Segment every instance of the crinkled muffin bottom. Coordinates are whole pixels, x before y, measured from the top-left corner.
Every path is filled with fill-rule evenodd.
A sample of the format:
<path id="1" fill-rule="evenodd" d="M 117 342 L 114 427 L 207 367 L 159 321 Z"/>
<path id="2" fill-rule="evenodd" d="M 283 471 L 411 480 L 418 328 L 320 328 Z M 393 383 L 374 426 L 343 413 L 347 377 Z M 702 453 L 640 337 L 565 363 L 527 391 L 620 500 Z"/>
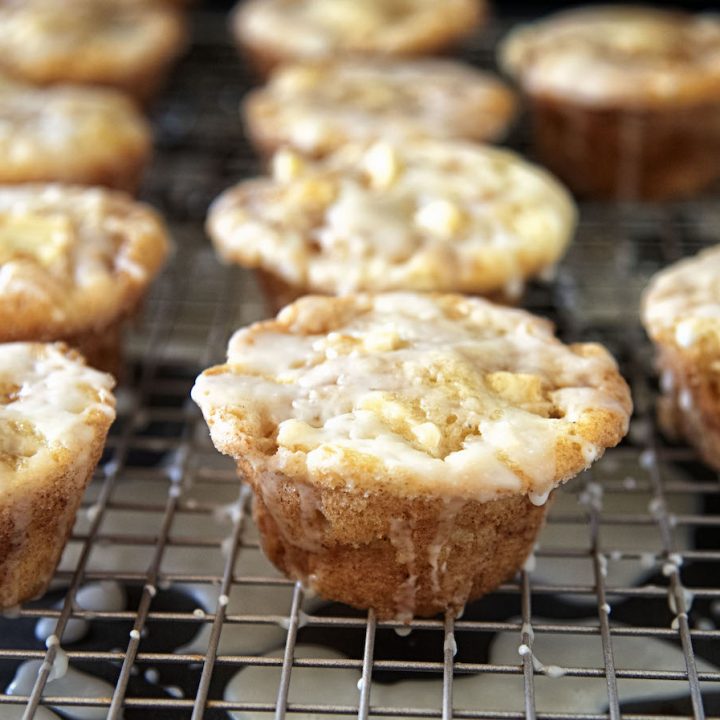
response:
<path id="1" fill-rule="evenodd" d="M 425 495 L 405 497 L 385 491 L 369 492 L 348 488 L 318 487 L 270 473 L 255 474 L 246 468 L 245 473 L 255 492 L 254 514 L 266 554 L 279 569 L 323 597 L 362 609 L 373 608 L 380 619 L 396 619 L 407 622 L 413 617 L 425 617 L 448 611 L 459 615 L 466 603 L 494 590 L 518 571 L 530 554 L 545 517 L 548 505 L 534 506 L 526 496 L 514 495 L 486 502 Z"/>
<path id="2" fill-rule="evenodd" d="M 687 106 L 651 108 L 646 109 L 590 107 L 570 101 L 535 96 L 530 98 L 534 141 L 539 159 L 579 195 L 607 199 L 634 200 L 642 199 L 659 200 L 690 196 L 720 177 L 720 101 Z"/>

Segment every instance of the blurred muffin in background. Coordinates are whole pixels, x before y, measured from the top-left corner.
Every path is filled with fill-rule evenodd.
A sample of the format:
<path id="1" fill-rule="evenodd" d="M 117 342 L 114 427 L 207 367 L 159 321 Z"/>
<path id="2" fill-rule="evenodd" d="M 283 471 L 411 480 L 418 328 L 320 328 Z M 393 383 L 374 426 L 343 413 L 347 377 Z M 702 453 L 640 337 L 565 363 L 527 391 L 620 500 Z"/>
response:
<path id="1" fill-rule="evenodd" d="M 237 42 L 257 70 L 263 75 L 279 64 L 291 61 L 353 55 L 396 56 L 414 56 L 444 51 L 478 26 L 487 11 L 485 0 L 446 0 L 440 3 L 435 0 L 251 0 L 237 4 L 232 19 L 232 28 Z"/>
<path id="2" fill-rule="evenodd" d="M 720 176 L 720 17 L 619 5 L 570 10 L 513 30 L 500 47 L 500 63 L 507 73 L 515 77 L 528 96 L 532 112 L 537 152 L 545 163 L 581 195 L 622 199 L 663 199 L 690 195 Z"/>
<path id="3" fill-rule="evenodd" d="M 123 193 L 101 189 L 49 184 L 0 187 L 0 342 L 23 341 L 63 341 L 81 351 L 91 366 L 118 374 L 121 362 L 121 332 L 124 321 L 136 311 L 151 282 L 163 265 L 169 249 L 169 239 L 163 222 L 151 208 L 136 202 Z"/>
<path id="4" fill-rule="evenodd" d="M 659 273 L 652 279 L 644 295 L 642 313 L 644 324 L 657 349 L 662 395 L 657 406 L 660 425 L 667 436 L 674 439 L 684 438 L 696 447 L 705 461 L 720 471 L 720 244 L 672 265 Z"/>
<path id="5" fill-rule="evenodd" d="M 304 154 L 319 156 L 337 149 L 347 142 L 372 140 L 382 136 L 394 141 L 428 138 L 455 138 L 482 141 L 494 141 L 503 137 L 514 114 L 516 104 L 514 94 L 494 76 L 458 62 L 439 59 L 396 60 L 390 59 L 356 58 L 352 59 L 317 61 L 284 66 L 274 74 L 268 85 L 250 93 L 242 107 L 249 138 L 262 154 L 268 155 L 282 146 L 289 146 Z"/>
<path id="6" fill-rule="evenodd" d="M 67 82 L 108 86 L 123 90 L 144 103 L 153 97 L 164 79 L 171 64 L 184 49 L 186 40 L 184 14 L 166 2 L 133 0 L 0 0 L 0 70 L 32 83 L 42 85 Z"/>
<path id="7" fill-rule="evenodd" d="M 292 151 L 280 150 L 273 158 L 274 177 L 247 180 L 226 191 L 210 208 L 207 228 L 222 259 L 260 270 L 272 307 L 278 307 L 307 292 L 342 294 L 358 291 L 412 290 L 473 293 L 517 300 L 527 279 L 554 268 L 573 235 L 576 213 L 568 192 L 549 174 L 509 151 L 460 141 L 418 140 L 394 144 L 385 141 L 349 144 L 320 160 L 307 160 Z"/>
<path id="8" fill-rule="evenodd" d="M 151 153 L 151 133 L 149 125 L 131 101 L 123 94 L 114 90 L 73 85 L 62 85 L 40 88 L 10 79 L 0 71 L 0 184 L 53 181 L 89 185 L 100 185 L 135 193 Z"/>

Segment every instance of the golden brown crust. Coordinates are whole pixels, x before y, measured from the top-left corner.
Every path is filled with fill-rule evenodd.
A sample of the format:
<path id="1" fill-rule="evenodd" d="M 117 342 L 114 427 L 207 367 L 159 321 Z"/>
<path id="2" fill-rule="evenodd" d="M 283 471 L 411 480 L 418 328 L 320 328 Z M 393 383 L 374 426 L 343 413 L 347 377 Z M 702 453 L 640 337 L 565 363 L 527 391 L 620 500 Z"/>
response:
<path id="1" fill-rule="evenodd" d="M 0 414 L 0 607 L 5 608 L 32 598 L 44 591 L 53 573 L 72 528 L 76 512 L 87 484 L 101 455 L 109 428 L 115 417 L 115 400 L 112 394 L 113 378 L 88 367 L 78 353 L 62 344 L 9 343 L 0 345 Z"/>
<path id="2" fill-rule="evenodd" d="M 199 377 L 191 395 L 203 410 L 215 447 L 234 458 L 256 493 L 255 515 L 268 556 L 279 568 L 326 598 L 376 610 L 380 618 L 408 619 L 444 611 L 458 612 L 466 602 L 494 589 L 522 565 L 542 524 L 552 490 L 590 464 L 626 433 L 631 405 L 629 391 L 605 349 L 595 344 L 564 345 L 554 338 L 550 323 L 525 313 L 457 295 L 401 294 L 306 297 L 285 308 L 278 317 L 238 332 L 230 342 L 227 364 L 211 368 Z"/>
<path id="3" fill-rule="evenodd" d="M 720 470 L 720 246 L 713 246 L 692 257 L 686 258 L 666 268 L 653 277 L 644 293 L 642 301 L 642 320 L 657 350 L 657 366 L 660 373 L 662 395 L 658 404 L 659 421 L 664 432 L 673 439 L 684 438 L 697 448 L 700 454 L 708 464 Z"/>
<path id="4" fill-rule="evenodd" d="M 132 193 L 136 192 L 152 149 L 150 126 L 131 101 L 124 94 L 106 89 L 69 85 L 40 88 L 7 78 L 0 71 L 0 118 L 3 123 L 3 132 L 0 138 L 0 184 L 48 182 L 102 186 L 123 190 Z"/>
<path id="5" fill-rule="evenodd" d="M 405 4 L 405 10 L 393 0 L 353 3 L 344 3 L 347 12 L 356 13 L 365 3 L 370 13 L 362 22 L 376 25 L 372 28 L 360 29 L 356 19 L 343 22 L 340 12 L 333 11 L 335 24 L 318 21 L 330 13 L 319 11 L 306 14 L 306 8 L 313 6 L 317 0 L 303 0 L 293 3 L 284 0 L 254 1 L 238 3 L 232 17 L 232 31 L 238 45 L 256 72 L 265 77 L 278 66 L 285 63 L 314 57 L 333 57 L 345 55 L 394 56 L 408 57 L 432 54 L 446 50 L 480 24 L 486 15 L 486 3 L 479 0 L 452 0 L 440 6 L 431 2 L 420 3 L 420 8 Z"/>
<path id="6" fill-rule="evenodd" d="M 287 65 L 279 69 L 265 86 L 255 90 L 245 97 L 241 108 L 249 139 L 265 158 L 281 147 L 291 147 L 308 156 L 319 157 L 335 150 L 348 142 L 373 140 L 380 137 L 402 141 L 427 137 L 465 139 L 479 142 L 500 140 L 505 134 L 515 112 L 516 104 L 514 93 L 495 76 L 462 63 L 438 59 L 397 60 L 373 59 L 331 59 Z"/>
<path id="7" fill-rule="evenodd" d="M 54 474 L 25 483 L 13 493 L 0 493 L 0 608 L 8 608 L 35 598 L 44 593 L 58 563 L 73 527 L 76 514 L 84 493 L 102 453 L 105 436 L 96 438 L 82 462 L 59 467 Z"/>
<path id="8" fill-rule="evenodd" d="M 552 268 L 563 254 L 574 232 L 576 212 L 571 196 L 551 175 L 504 149 L 451 140 L 428 139 L 403 142 L 351 143 L 319 160 L 309 160 L 290 150 L 281 150 L 273 159 L 274 177 L 249 179 L 225 191 L 211 206 L 206 226 L 218 251 L 225 260 L 272 272 L 291 284 L 319 293 L 403 290 L 519 295 L 526 280 Z"/>
<path id="9" fill-rule="evenodd" d="M 547 506 L 537 507 L 521 495 L 488 502 L 452 501 L 432 497 L 402 498 L 387 492 L 367 493 L 347 488 L 320 488 L 278 477 L 271 483 L 252 475 L 247 476 L 255 491 L 254 515 L 266 554 L 277 567 L 291 577 L 300 581 L 322 596 L 363 609 L 373 608 L 380 619 L 402 619 L 431 616 L 447 610 L 457 615 L 466 603 L 488 593 L 515 574 L 528 556 L 546 515 Z"/>
<path id="10" fill-rule="evenodd" d="M 0 187 L 0 234 L 7 232 L 12 242 L 19 244 L 16 252 L 0 259 L 4 273 L 0 288 L 0 341 L 71 339 L 75 336 L 103 332 L 134 312 L 151 281 L 161 268 L 169 250 L 169 240 L 163 221 L 154 211 L 121 193 L 92 188 L 53 185 Z M 54 254 L 47 262 L 39 259 L 46 250 Z M 64 238 L 62 245 L 55 246 L 58 237 Z"/>
<path id="11" fill-rule="evenodd" d="M 72 0 L 68 3 L 58 3 L 53 0 L 6 0 L 0 7 L 0 68 L 17 77 L 37 85 L 47 85 L 65 82 L 100 85 L 119 89 L 144 102 L 154 95 L 172 63 L 185 47 L 187 32 L 183 14 L 168 3 L 118 2 L 111 0 Z"/>

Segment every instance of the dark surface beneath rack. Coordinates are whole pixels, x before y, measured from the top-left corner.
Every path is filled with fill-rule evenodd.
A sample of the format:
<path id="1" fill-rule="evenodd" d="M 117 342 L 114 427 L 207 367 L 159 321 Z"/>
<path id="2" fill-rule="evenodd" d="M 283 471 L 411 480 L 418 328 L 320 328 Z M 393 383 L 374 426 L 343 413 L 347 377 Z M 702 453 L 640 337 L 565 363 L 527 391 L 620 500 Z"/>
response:
<path id="1" fill-rule="evenodd" d="M 236 107 L 251 82 L 230 43 L 220 12 L 194 11 L 195 42 L 154 112 L 157 154 L 142 196 L 165 212 L 177 243 L 177 253 L 149 300 L 144 317 L 130 332 L 126 377 L 119 392 L 119 418 L 56 577 L 56 590 L 0 622 L 0 686 L 5 689 L 23 661 L 45 659 L 49 649 L 34 634 L 37 618 L 88 620 L 90 630 L 79 642 L 61 644 L 72 666 L 109 682 L 109 693 L 61 698 L 39 683 L 25 695 L 0 695 L 0 719 L 43 696 L 42 706 L 87 705 L 112 718 L 227 718 L 230 710 L 245 718 L 305 714 L 364 717 L 553 718 L 655 718 L 720 716 L 720 597 L 720 500 L 718 476 L 699 463 L 691 448 L 667 443 L 656 431 L 653 409 L 657 389 L 650 349 L 636 316 L 639 294 L 648 277 L 665 264 L 720 240 L 720 211 L 717 188 L 697 200 L 665 205 L 584 203 L 576 241 L 552 284 L 530 286 L 523 305 L 554 320 L 563 339 L 602 341 L 614 353 L 632 386 L 637 409 L 630 435 L 621 447 L 561 491 L 531 566 L 492 595 L 468 607 L 462 619 L 414 621 L 410 636 L 397 635 L 394 623 L 376 623 L 373 616 L 310 598 L 263 562 L 249 515 L 249 497 L 241 490 L 231 464 L 216 454 L 188 394 L 198 370 L 222 359 L 227 338 L 235 328 L 264 316 L 265 309 L 250 274 L 218 265 L 201 229 L 208 202 L 230 184 L 259 170 L 243 137 Z M 72 601 L 77 590 L 90 582 L 118 582 L 125 590 L 124 610 L 86 610 Z M 493 67 L 492 47 L 510 22 L 502 19 L 468 42 L 461 55 L 481 67 Z M 268 697 L 246 695 L 224 700 L 226 685 L 243 668 L 256 672 L 248 688 L 269 687 Z M 516 652 L 532 625 L 539 660 L 564 668 L 565 675 L 553 678 Z M 527 153 L 527 129 L 517 126 L 508 144 Z M 203 648 L 178 651 L 206 627 Z M 231 597 L 227 608 L 216 600 L 222 593 Z M 453 658 L 451 631 L 458 646 Z"/>

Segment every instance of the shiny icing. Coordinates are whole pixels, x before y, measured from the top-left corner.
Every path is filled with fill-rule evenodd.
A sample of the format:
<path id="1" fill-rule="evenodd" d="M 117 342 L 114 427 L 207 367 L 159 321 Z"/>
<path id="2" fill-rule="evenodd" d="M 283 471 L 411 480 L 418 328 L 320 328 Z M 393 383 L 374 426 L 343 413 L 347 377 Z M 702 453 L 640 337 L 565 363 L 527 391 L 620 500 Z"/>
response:
<path id="1" fill-rule="evenodd" d="M 351 144 L 319 161 L 298 160 L 279 164 L 283 172 L 274 178 L 247 181 L 225 192 L 211 208 L 208 226 L 219 252 L 227 259 L 271 271 L 293 284 L 324 292 L 398 289 L 491 292 L 522 284 L 523 280 L 557 263 L 574 231 L 576 212 L 570 195 L 552 176 L 509 151 L 462 142 L 427 140 L 396 143 Z"/>
<path id="2" fill-rule="evenodd" d="M 0 489 L 13 483 L 26 470 L 44 463 L 53 463 L 64 450 L 76 457 L 82 457 L 87 452 L 98 432 L 98 426 L 108 428 L 115 416 L 112 377 L 88 367 L 74 354 L 61 345 L 25 343 L 0 344 Z"/>
<path id="3" fill-rule="evenodd" d="M 576 424 L 598 409 L 609 413 L 618 433 L 627 430 L 630 398 L 602 380 L 612 375 L 620 383 L 614 360 L 602 350 L 585 354 L 554 339 L 551 324 L 521 311 L 505 309 L 477 299 L 400 293 L 335 300 L 309 296 L 281 312 L 276 323 L 260 324 L 238 332 L 230 342 L 227 362 L 200 375 L 191 394 L 207 418 L 215 446 L 271 474 L 306 475 L 318 483 L 342 481 L 372 488 L 392 483 L 401 494 L 432 489 L 442 495 L 488 499 L 510 493 L 528 493 L 539 503 L 566 477 L 558 471 L 556 449 L 560 439 L 567 439 L 580 450 L 585 467 L 601 454 L 605 446 L 576 432 Z M 239 453 L 244 437 L 251 440 L 247 452 Z"/>
<path id="4" fill-rule="evenodd" d="M 642 7 L 616 5 L 570 10 L 513 30 L 501 47 L 500 60 L 506 71 L 518 78 L 523 86 L 532 93 L 592 104 L 652 105 L 688 101 L 718 102 L 720 98 L 720 17 L 712 14 L 693 14 Z"/>
<path id="5" fill-rule="evenodd" d="M 643 301 L 643 320 L 653 338 L 668 338 L 675 346 L 688 351 L 704 337 L 711 337 L 720 343 L 720 244 L 705 250 L 694 256 L 682 260 L 666 268 L 654 277 L 646 290 Z"/>
<path id="6" fill-rule="evenodd" d="M 245 107 L 251 124 L 257 124 L 259 133 L 267 132 L 303 152 L 326 152 L 349 140 L 366 140 L 383 136 L 399 141 L 410 138 L 439 137 L 495 138 L 503 133 L 514 108 L 513 97 L 507 88 L 493 76 L 461 63 L 438 59 L 400 60 L 356 59 L 323 63 L 308 63 L 285 66 L 274 74 L 267 86 L 252 94 Z"/>

